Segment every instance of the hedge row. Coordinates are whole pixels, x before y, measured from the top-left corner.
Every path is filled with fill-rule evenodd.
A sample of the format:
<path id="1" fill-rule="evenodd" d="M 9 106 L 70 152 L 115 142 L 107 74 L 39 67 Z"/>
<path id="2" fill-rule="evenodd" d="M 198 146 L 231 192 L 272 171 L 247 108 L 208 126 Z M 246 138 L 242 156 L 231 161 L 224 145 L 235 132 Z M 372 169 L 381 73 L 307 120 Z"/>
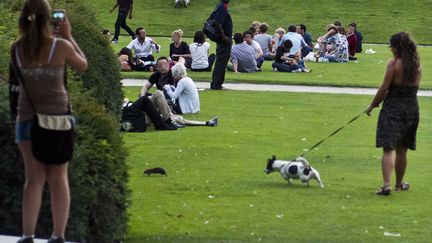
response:
<path id="1" fill-rule="evenodd" d="M 129 198 L 127 166 L 125 162 L 126 153 L 118 128 L 118 121 L 123 93 L 121 89 L 118 63 L 108 41 L 101 36 L 94 14 L 78 1 L 70 0 L 66 1 L 54 1 L 54 8 L 63 8 L 67 11 L 72 27 L 74 37 L 87 56 L 89 63 L 89 69 L 84 75 L 69 74 L 69 89 L 75 114 L 78 122 L 76 154 L 70 164 L 71 211 L 66 234 L 67 239 L 77 241 L 98 242 L 112 242 L 124 239 L 127 231 L 127 209 Z M 22 189 L 24 180 L 23 167 L 14 139 L 9 116 L 7 85 L 5 81 L 7 77 L 10 43 L 17 37 L 17 17 L 23 1 L 4 0 L 0 2 L 0 77 L 0 179 L 0 223 L 0 234 L 17 235 L 21 234 L 21 211 Z M 49 197 L 46 189 L 45 191 L 37 231 L 37 236 L 48 237 L 51 232 L 51 221 Z"/>

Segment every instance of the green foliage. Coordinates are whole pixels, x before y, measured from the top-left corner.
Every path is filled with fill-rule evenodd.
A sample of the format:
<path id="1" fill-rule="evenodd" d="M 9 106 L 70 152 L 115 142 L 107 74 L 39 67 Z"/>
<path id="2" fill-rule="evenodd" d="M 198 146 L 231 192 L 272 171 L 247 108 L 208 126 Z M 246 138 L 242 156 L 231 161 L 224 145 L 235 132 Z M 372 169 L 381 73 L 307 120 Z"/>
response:
<path id="1" fill-rule="evenodd" d="M 24 180 L 24 173 L 17 173 L 17 171 L 23 172 L 23 165 L 20 159 L 18 148 L 14 142 L 14 135 L 10 121 L 9 112 L 9 107 L 8 103 L 3 101 L 8 100 L 7 85 L 4 83 L 0 82 L 0 162 L 0 199 L 0 222 L 5 222 L 0 225 L 0 233 L 8 232 L 16 234 L 20 233 L 17 225 L 20 225 L 21 220 L 19 216 L 21 212 L 22 187 Z M 21 187 L 17 188 L 18 184 Z"/>
<path id="2" fill-rule="evenodd" d="M 0 5 L 0 52 L 2 54 L 0 58 L 0 79 L 6 80 L 6 74 L 8 71 L 8 67 L 10 52 L 10 45 L 15 38 L 17 33 L 16 28 L 16 22 L 10 20 L 16 19 L 17 15 L 16 12 L 10 11 L 10 5 L 6 5 L 6 2 L 2 2 Z"/>
<path id="3" fill-rule="evenodd" d="M 107 39 L 102 36 L 94 14 L 91 10 L 82 4 L 80 0 L 74 1 L 71 0 L 64 6 L 67 10 L 67 14 L 71 22 L 73 35 L 79 45 L 87 57 L 89 67 L 87 71 L 80 77 L 83 81 L 83 88 L 90 91 L 90 95 L 107 108 L 107 110 L 119 116 L 120 109 L 123 96 L 121 87 L 118 62 Z"/>
<path id="4" fill-rule="evenodd" d="M 110 242 L 123 239 L 127 230 L 127 209 L 129 192 L 127 188 L 128 176 L 122 139 L 119 135 L 117 120 L 111 115 L 94 100 L 89 98 L 89 94 L 81 94 L 75 93 L 73 101 L 75 111 L 77 115 L 78 129 L 78 146 L 73 160 L 70 167 L 70 177 L 72 192 L 72 205 L 77 205 L 71 209 L 71 217 L 69 221 L 68 232 L 71 239 L 85 239 L 90 242 Z"/>
<path id="5" fill-rule="evenodd" d="M 21 210 L 22 186 L 24 182 L 23 166 L 18 149 L 14 141 L 15 138 L 12 125 L 10 121 L 8 86 L 6 81 L 9 64 L 9 45 L 14 39 L 16 34 L 14 24 L 10 19 L 15 19 L 16 14 L 10 10 L 10 1 L 0 2 L 0 53 L 3 53 L 0 57 L 0 179 L 0 222 L 5 222 L 0 225 L 0 233 L 8 232 L 14 234 L 20 234 Z"/>

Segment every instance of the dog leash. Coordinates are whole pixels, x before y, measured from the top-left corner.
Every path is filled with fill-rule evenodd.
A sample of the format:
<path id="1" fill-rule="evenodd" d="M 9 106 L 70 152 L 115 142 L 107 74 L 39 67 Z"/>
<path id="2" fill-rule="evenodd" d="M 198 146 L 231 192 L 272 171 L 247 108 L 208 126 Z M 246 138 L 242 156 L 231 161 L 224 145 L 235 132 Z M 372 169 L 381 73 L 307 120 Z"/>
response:
<path id="1" fill-rule="evenodd" d="M 336 130 L 328 136 L 317 143 L 309 149 L 307 150 L 299 156 L 297 157 L 303 157 L 310 151 L 317 147 L 325 141 L 336 134 L 342 130 L 347 126 L 356 120 L 363 115 L 366 111 L 363 111 L 363 112 L 353 118 L 348 122 L 344 125 Z"/>

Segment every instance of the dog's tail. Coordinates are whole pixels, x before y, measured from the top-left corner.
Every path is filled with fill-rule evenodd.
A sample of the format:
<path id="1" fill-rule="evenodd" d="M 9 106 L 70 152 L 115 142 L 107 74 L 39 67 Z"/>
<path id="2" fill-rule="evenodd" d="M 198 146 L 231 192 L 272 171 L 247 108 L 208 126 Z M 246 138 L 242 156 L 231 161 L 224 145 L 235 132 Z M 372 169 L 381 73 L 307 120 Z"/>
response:
<path id="1" fill-rule="evenodd" d="M 305 168 L 310 167 L 309 163 L 306 159 L 302 157 L 298 157 L 297 159 L 296 157 L 296 161 L 301 162 L 304 166 Z"/>

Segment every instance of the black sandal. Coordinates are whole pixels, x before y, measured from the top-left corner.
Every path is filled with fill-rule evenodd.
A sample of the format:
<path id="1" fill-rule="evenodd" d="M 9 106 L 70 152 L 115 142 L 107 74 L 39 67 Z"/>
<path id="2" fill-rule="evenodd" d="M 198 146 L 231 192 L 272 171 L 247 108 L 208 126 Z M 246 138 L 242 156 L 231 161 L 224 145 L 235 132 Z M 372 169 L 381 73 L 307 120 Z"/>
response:
<path id="1" fill-rule="evenodd" d="M 376 193 L 376 195 L 386 196 L 390 195 L 391 191 L 391 187 L 389 186 L 385 186 L 381 187 L 378 191 L 374 192 Z"/>
<path id="2" fill-rule="evenodd" d="M 409 183 L 407 182 L 403 182 L 401 183 L 396 185 L 395 187 L 395 191 L 408 191 L 410 187 Z"/>

